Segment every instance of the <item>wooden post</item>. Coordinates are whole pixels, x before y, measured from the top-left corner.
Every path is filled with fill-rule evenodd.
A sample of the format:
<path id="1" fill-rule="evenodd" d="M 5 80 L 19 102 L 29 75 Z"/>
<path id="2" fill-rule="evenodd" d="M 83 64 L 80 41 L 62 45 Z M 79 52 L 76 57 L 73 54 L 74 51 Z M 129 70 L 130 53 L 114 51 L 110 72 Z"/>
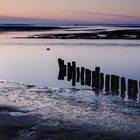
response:
<path id="1" fill-rule="evenodd" d="M 121 97 L 125 97 L 126 86 L 125 77 L 121 77 Z"/>
<path id="2" fill-rule="evenodd" d="M 66 65 L 64 65 L 64 59 L 63 61 L 60 57 L 58 60 L 59 68 L 59 72 L 58 79 L 60 80 L 64 80 L 64 78 L 66 75 Z"/>
<path id="3" fill-rule="evenodd" d="M 89 86 L 91 86 L 91 70 L 87 69 L 85 71 L 85 84 Z"/>
<path id="4" fill-rule="evenodd" d="M 133 99 L 137 99 L 138 88 L 138 84 L 137 80 L 134 80 L 133 83 L 133 88 L 132 97 Z"/>
<path id="5" fill-rule="evenodd" d="M 119 80 L 120 82 L 120 77 L 118 76 L 116 76 L 115 81 L 115 85 L 116 83 L 115 88 L 115 92 L 118 93 L 119 93 L 119 82 L 120 84 Z"/>
<path id="6" fill-rule="evenodd" d="M 116 86 L 115 81 L 116 76 L 115 75 L 111 75 L 111 91 L 114 92 L 115 92 L 115 84 Z"/>
<path id="7" fill-rule="evenodd" d="M 92 74 L 91 76 L 91 70 L 88 70 L 88 84 L 86 85 L 91 86 L 91 78 Z"/>
<path id="8" fill-rule="evenodd" d="M 72 64 L 72 86 L 75 86 L 76 84 L 76 62 L 73 61 Z"/>
<path id="9" fill-rule="evenodd" d="M 84 85 L 85 83 L 85 68 L 83 67 L 81 67 L 81 85 Z"/>
<path id="10" fill-rule="evenodd" d="M 105 80 L 105 90 L 106 92 L 110 91 L 110 75 L 107 74 Z"/>
<path id="11" fill-rule="evenodd" d="M 58 79 L 59 80 L 64 80 L 64 76 L 61 70 L 59 70 Z"/>
<path id="12" fill-rule="evenodd" d="M 85 69 L 85 85 L 88 85 L 88 73 L 89 69 Z"/>
<path id="13" fill-rule="evenodd" d="M 67 79 L 69 82 L 72 78 L 72 68 L 71 63 L 67 63 Z"/>
<path id="14" fill-rule="evenodd" d="M 77 82 L 80 82 L 80 69 L 81 68 L 77 67 Z"/>
<path id="15" fill-rule="evenodd" d="M 95 88 L 95 71 L 92 71 L 92 88 Z"/>
<path id="16" fill-rule="evenodd" d="M 64 73 L 64 77 L 67 76 L 67 69 L 65 64 L 63 67 L 64 71 L 63 69 Z"/>
<path id="17" fill-rule="evenodd" d="M 98 92 L 100 89 L 100 67 L 96 67 L 95 70 L 95 87 Z"/>
<path id="18" fill-rule="evenodd" d="M 61 66 L 64 61 L 65 60 L 63 60 L 60 58 L 58 58 L 59 69 L 60 67 L 61 69 Z"/>
<path id="19" fill-rule="evenodd" d="M 104 73 L 100 73 L 100 90 L 103 90 L 104 88 Z"/>
<path id="20" fill-rule="evenodd" d="M 128 79 L 128 98 L 132 98 L 133 86 L 133 80 L 132 79 Z"/>
<path id="21" fill-rule="evenodd" d="M 64 59 L 63 61 L 60 57 L 58 60 L 59 67 L 62 72 L 63 72 L 64 76 L 66 76 L 66 65 L 64 65 Z"/>

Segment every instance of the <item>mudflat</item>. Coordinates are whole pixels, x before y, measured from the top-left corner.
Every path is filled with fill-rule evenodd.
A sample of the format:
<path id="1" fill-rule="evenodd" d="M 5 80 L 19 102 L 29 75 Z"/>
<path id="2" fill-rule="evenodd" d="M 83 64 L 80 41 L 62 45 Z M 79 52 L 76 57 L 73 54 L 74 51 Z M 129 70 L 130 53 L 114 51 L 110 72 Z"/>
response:
<path id="1" fill-rule="evenodd" d="M 58 88 L 38 87 L 31 85 L 26 85 L 24 84 L 5 81 L 0 81 L 0 98 L 1 102 L 0 109 L 0 139 L 5 140 L 9 139 L 14 140 L 36 140 L 41 139 L 62 140 L 60 139 L 69 140 L 92 140 L 113 139 L 140 140 L 140 105 L 139 101 L 133 100 L 129 100 L 125 101 L 120 99 L 119 96 L 115 96 L 108 94 L 101 93 L 97 95 L 91 90 L 79 89 Z"/>
<path id="2" fill-rule="evenodd" d="M 24 38 L 28 38 L 43 39 L 140 39 L 140 31 L 139 29 L 135 30 L 137 29 L 125 30 L 116 30 L 108 31 L 104 31 L 97 29 L 99 30 L 95 31 L 91 30 L 91 32 L 89 32 L 89 29 L 87 33 L 86 32 L 82 33 L 65 33 L 49 34 L 40 34 L 32 35 Z"/>

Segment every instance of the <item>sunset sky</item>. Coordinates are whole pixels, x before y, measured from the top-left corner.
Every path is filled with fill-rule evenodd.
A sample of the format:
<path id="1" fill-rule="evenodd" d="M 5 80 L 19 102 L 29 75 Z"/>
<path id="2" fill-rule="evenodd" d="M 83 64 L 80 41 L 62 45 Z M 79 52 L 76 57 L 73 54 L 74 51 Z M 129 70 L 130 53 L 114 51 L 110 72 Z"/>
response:
<path id="1" fill-rule="evenodd" d="M 6 23 L 15 22 L 42 22 L 49 21 L 75 22 L 102 23 L 140 23 L 140 0 L 0 0 L 0 23 L 8 22 Z"/>

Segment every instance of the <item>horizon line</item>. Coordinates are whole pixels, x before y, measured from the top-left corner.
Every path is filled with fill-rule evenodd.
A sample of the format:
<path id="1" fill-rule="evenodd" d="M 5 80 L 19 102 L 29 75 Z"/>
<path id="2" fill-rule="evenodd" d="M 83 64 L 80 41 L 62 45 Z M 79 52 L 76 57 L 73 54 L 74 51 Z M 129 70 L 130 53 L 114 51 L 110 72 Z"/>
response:
<path id="1" fill-rule="evenodd" d="M 12 24 L 13 22 L 21 22 L 16 24 L 26 24 L 26 23 L 29 24 L 36 24 L 34 23 L 42 24 L 40 23 L 44 24 L 46 23 L 47 25 L 47 21 L 49 23 L 69 23 L 73 24 L 71 23 L 76 24 L 140 24 L 140 22 L 135 21 L 131 22 L 126 22 L 124 21 L 120 22 L 122 21 L 118 22 L 111 22 L 113 21 L 105 22 L 100 22 L 96 21 L 98 22 L 94 21 L 96 22 L 91 21 L 87 21 L 81 20 L 83 21 L 66 20 L 51 19 L 37 18 L 24 17 L 10 16 L 0 16 L 1 22 L 0 20 L 0 24 L 9 24 L 7 23 Z M 8 22 L 12 21 L 11 22 L 11 23 Z M 13 23 L 15 24 L 17 23 Z"/>

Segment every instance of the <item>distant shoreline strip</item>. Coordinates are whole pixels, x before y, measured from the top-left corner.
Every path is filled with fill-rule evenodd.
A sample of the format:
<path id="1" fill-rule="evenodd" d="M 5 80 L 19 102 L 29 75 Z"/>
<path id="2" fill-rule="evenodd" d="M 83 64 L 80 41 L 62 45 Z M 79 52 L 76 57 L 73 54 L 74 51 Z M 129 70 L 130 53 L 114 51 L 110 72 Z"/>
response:
<path id="1" fill-rule="evenodd" d="M 121 30 L 105 31 L 100 31 L 98 30 L 97 32 L 85 33 L 67 33 L 51 34 L 43 34 L 33 35 L 25 37 L 23 38 L 42 39 L 138 39 L 139 41 L 140 37 L 140 30 Z"/>
<path id="2" fill-rule="evenodd" d="M 0 26 L 0 31 L 6 32 L 7 31 L 38 31 L 53 30 L 60 29 L 64 29 L 66 28 L 60 27 L 55 27 L 47 26 L 49 27 L 43 26 L 10 26 L 6 25 L 8 26 L 2 25 L 4 26 Z"/>

